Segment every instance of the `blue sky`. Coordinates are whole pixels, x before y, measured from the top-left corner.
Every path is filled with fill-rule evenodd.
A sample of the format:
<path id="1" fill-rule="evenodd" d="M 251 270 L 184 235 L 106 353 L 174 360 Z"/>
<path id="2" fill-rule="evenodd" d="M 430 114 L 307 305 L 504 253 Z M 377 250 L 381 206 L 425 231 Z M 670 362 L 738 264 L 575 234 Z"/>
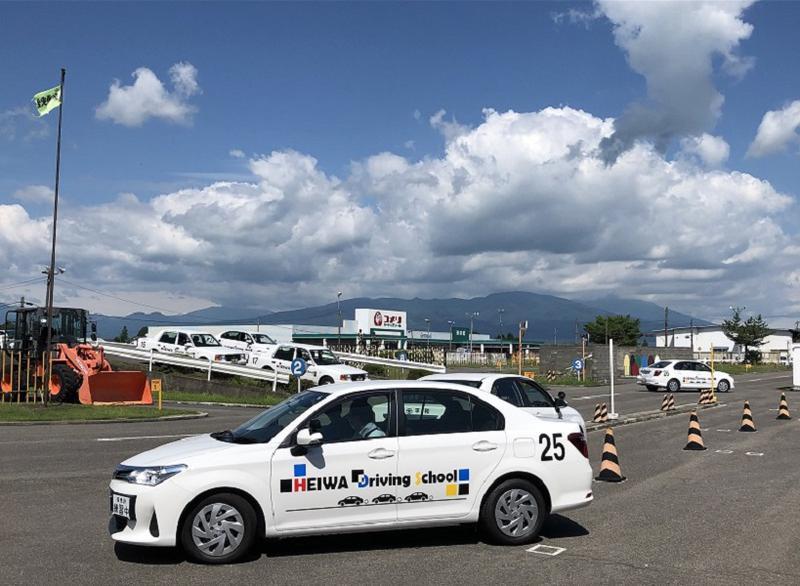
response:
<path id="1" fill-rule="evenodd" d="M 0 98 L 0 114 L 28 106 L 33 93 L 57 84 L 59 66 L 67 67 L 62 184 L 65 209 L 79 219 L 82 207 L 112 206 L 121 193 L 134 193 L 142 203 L 156 196 L 209 188 L 217 180 L 255 183 L 272 180 L 254 170 L 253 160 L 289 149 L 318 160 L 316 170 L 351 186 L 361 181 L 352 168 L 388 151 L 411 163 L 443 160 L 451 137 L 429 119 L 441 109 L 464 128 L 477 129 L 486 121 L 482 109 L 533 113 L 548 107 L 581 109 L 599 119 L 620 117 L 631 104 L 647 98 L 646 78 L 629 65 L 627 49 L 614 38 L 615 17 L 588 17 L 597 8 L 591 3 L 214 3 L 109 3 L 0 3 L 0 65 L 4 82 Z M 790 68 L 800 55 L 800 41 L 796 34 L 800 4 L 770 1 L 744 8 L 739 17 L 753 27 L 751 35 L 736 42 L 734 53 L 754 59 L 752 67 L 741 76 L 726 75 L 720 54 L 715 52 L 710 80 L 724 99 L 719 116 L 699 131 L 721 138 L 731 146 L 722 171 L 750 173 L 790 199 L 797 196 L 797 145 L 793 141 L 767 156 L 745 157 L 765 114 L 800 98 L 800 81 Z M 13 195 L 33 185 L 52 185 L 56 112 L 36 124 L 19 116 L 0 118 L 0 203 L 23 205 L 31 220 L 46 218 L 47 198 L 23 200 Z M 196 111 L 181 124 L 153 116 L 136 127 L 95 116 L 115 79 L 127 87 L 136 68 L 147 67 L 170 92 L 169 71 L 175 63 L 191 63 L 200 90 L 184 99 Z M 453 294 L 489 294 L 491 287 L 537 289 L 573 297 L 585 290 L 565 283 L 565 275 L 529 275 L 517 265 L 507 279 L 478 281 L 466 266 L 482 255 L 473 250 L 454 256 L 450 247 L 444 260 L 462 266 Z M 174 294 L 188 306 L 231 301 L 231 296 L 211 287 L 197 296 L 170 279 L 157 284 L 150 264 L 138 281 L 126 279 L 107 267 L 95 272 L 98 288 L 151 299 Z M 652 280 L 627 290 L 624 278 L 613 292 L 666 301 L 711 314 L 711 304 L 697 300 L 690 286 L 661 288 Z M 796 205 L 763 211 L 788 240 L 796 237 Z M 304 292 L 297 300 L 314 302 L 311 290 L 330 280 L 321 268 L 292 283 L 286 275 L 277 278 Z M 399 283 L 388 280 L 364 287 L 365 273 L 352 267 L 353 293 L 380 294 L 396 290 Z M 256 289 L 246 302 L 267 307 L 286 306 L 278 290 Z M 400 289 L 423 296 L 447 293 L 444 286 L 428 286 L 424 272 L 408 275 L 417 285 Z M 354 201 L 380 208 L 375 184 L 359 192 L 352 186 Z M 311 251 L 315 259 L 329 254 L 346 264 L 357 252 L 325 247 Z M 782 313 L 792 312 L 800 299 L 774 299 L 764 292 L 761 304 L 780 304 Z M 671 162 L 680 157 L 682 135 L 673 136 L 664 159 Z M 243 264 L 235 247 L 213 262 L 230 265 Z M 534 243 L 525 251 L 502 249 L 503 254 L 560 252 Z M 572 9 L 588 16 L 576 22 L 553 18 Z M 216 269 L 201 273 L 201 279 L 220 279 L 224 274 Z M 703 265 L 730 266 L 722 256 Z M 649 262 L 655 257 L 649 252 L 629 261 Z M 616 252 L 591 262 L 615 262 Z M 158 259 L 139 260 L 133 272 Z M 702 280 L 713 291 L 715 275 Z M 585 292 L 610 293 L 605 285 Z M 243 150 L 243 158 L 231 157 L 231 149 Z M 28 264 L 42 262 L 35 252 Z M 350 244 L 363 251 L 364 241 Z"/>

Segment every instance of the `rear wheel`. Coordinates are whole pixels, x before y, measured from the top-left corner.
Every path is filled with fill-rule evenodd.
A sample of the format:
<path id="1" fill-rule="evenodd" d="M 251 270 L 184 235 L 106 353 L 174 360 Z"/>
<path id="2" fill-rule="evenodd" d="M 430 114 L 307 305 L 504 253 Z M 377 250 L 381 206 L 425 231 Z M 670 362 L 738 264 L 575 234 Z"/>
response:
<path id="1" fill-rule="evenodd" d="M 257 524 L 256 513 L 247 500 L 236 494 L 220 493 L 208 496 L 196 504 L 186 516 L 181 529 L 180 540 L 185 553 L 194 560 L 202 563 L 215 564 L 231 563 L 239 559 L 250 550 L 256 538 Z"/>
<path id="2" fill-rule="evenodd" d="M 671 393 L 675 393 L 679 391 L 680 389 L 680 382 L 676 379 L 671 379 L 667 384 L 667 390 Z"/>
<path id="3" fill-rule="evenodd" d="M 547 513 L 544 499 L 538 488 L 527 480 L 519 479 L 510 479 L 503 482 L 493 489 L 481 506 L 480 525 L 492 542 L 507 545 L 517 545 L 530 542 L 538 535 Z"/>
<path id="4" fill-rule="evenodd" d="M 78 401 L 78 393 L 81 383 L 81 376 L 65 364 L 55 364 L 52 368 L 52 372 L 50 386 L 50 395 L 52 400 L 59 403 L 74 403 Z"/>
<path id="5" fill-rule="evenodd" d="M 730 389 L 730 385 L 728 381 L 723 379 L 724 380 L 720 380 L 717 386 L 717 391 L 723 393 L 727 393 Z"/>
<path id="6" fill-rule="evenodd" d="M 325 376 L 320 379 L 319 383 L 320 385 L 333 384 L 334 380 L 330 377 L 329 376 Z"/>

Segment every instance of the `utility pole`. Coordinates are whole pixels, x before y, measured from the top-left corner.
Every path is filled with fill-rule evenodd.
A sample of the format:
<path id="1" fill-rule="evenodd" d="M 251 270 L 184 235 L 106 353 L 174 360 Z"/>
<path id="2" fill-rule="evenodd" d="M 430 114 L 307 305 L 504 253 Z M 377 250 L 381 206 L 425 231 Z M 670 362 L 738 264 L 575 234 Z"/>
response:
<path id="1" fill-rule="evenodd" d="M 692 351 L 693 354 L 694 352 L 694 330 L 693 319 L 690 319 L 690 343 Z"/>
<path id="2" fill-rule="evenodd" d="M 451 352 L 452 350 L 452 346 L 453 332 L 452 334 L 453 327 L 455 322 L 452 320 L 448 320 L 449 330 L 450 331 L 449 336 L 448 351 Z"/>
<path id="3" fill-rule="evenodd" d="M 522 343 L 523 336 L 528 328 L 528 324 L 527 320 L 519 322 L 518 352 L 518 375 L 521 376 L 522 374 L 522 362 L 523 358 Z"/>
<path id="4" fill-rule="evenodd" d="M 554 328 L 554 346 L 558 345 L 557 344 L 557 328 Z"/>
<path id="5" fill-rule="evenodd" d="M 503 333 L 503 317 L 504 309 L 499 307 L 498 311 L 499 317 L 499 322 L 500 336 L 502 339 Z"/>
<path id="6" fill-rule="evenodd" d="M 669 309 L 665 305 L 664 322 L 664 348 L 668 347 L 668 315 Z"/>
<path id="7" fill-rule="evenodd" d="M 341 339 L 342 317 L 340 305 L 340 299 L 342 295 L 342 291 L 337 291 L 337 313 L 338 317 L 337 328 L 337 350 L 341 348 Z"/>
<path id="8" fill-rule="evenodd" d="M 470 334 L 469 338 L 470 346 L 470 355 L 473 350 L 473 340 L 474 322 L 474 318 L 480 316 L 479 312 L 469 312 L 465 315 L 470 321 Z"/>
<path id="9" fill-rule="evenodd" d="M 575 335 L 574 342 L 576 346 L 578 342 L 578 321 L 576 317 L 575 324 Z"/>
<path id="10" fill-rule="evenodd" d="M 427 342 L 428 352 L 430 352 L 431 331 L 430 328 L 431 321 L 429 318 L 425 318 L 424 320 L 427 326 Z"/>
<path id="11" fill-rule="evenodd" d="M 608 345 L 609 338 L 608 337 L 608 316 L 605 316 L 605 321 L 604 319 L 605 325 L 605 344 Z"/>

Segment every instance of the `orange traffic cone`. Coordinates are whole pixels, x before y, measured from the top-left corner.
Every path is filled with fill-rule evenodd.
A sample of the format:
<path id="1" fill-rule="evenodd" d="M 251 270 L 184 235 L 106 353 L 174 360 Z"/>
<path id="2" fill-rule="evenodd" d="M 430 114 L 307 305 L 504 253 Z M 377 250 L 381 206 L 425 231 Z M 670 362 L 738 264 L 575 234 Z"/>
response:
<path id="1" fill-rule="evenodd" d="M 791 419 L 786 398 L 784 393 L 782 393 L 779 406 L 779 413 L 776 419 L 781 420 L 787 420 Z"/>
<path id="2" fill-rule="evenodd" d="M 662 401 L 660 409 L 662 411 L 667 411 L 669 408 L 669 394 L 665 394 Z"/>
<path id="3" fill-rule="evenodd" d="M 621 482 L 625 480 L 625 477 L 621 475 L 621 471 L 614 437 L 613 428 L 608 428 L 606 431 L 600 470 L 596 480 L 610 482 Z"/>
<path id="4" fill-rule="evenodd" d="M 748 401 L 745 401 L 743 411 L 742 421 L 741 426 L 739 430 L 741 432 L 756 432 L 757 430 L 754 424 L 753 420 L 752 415 Z"/>
<path id="5" fill-rule="evenodd" d="M 699 422 L 696 411 L 692 411 L 689 422 L 688 437 L 688 441 L 683 450 L 704 450 L 708 449 L 704 445 L 701 433 Z"/>

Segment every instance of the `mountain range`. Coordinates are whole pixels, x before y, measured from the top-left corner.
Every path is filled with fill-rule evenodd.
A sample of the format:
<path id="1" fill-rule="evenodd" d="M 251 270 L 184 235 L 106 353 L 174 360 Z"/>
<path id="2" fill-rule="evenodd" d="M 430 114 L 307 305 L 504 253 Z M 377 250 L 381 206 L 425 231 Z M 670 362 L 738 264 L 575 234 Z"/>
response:
<path id="1" fill-rule="evenodd" d="M 664 307 L 651 302 L 615 297 L 608 297 L 587 301 L 575 301 L 555 296 L 526 292 L 506 292 L 468 299 L 455 298 L 443 299 L 357 298 L 342 300 L 340 306 L 343 319 L 353 319 L 355 308 L 368 308 L 406 311 L 408 315 L 408 330 L 423 330 L 427 328 L 426 318 L 430 319 L 432 331 L 445 331 L 449 329 L 448 321 L 454 321 L 458 325 L 469 325 L 469 314 L 476 313 L 473 331 L 492 335 L 516 333 L 518 323 L 526 319 L 530 325 L 525 339 L 546 342 L 557 341 L 561 343 L 576 340 L 576 326 L 581 333 L 583 324 L 592 321 L 599 315 L 629 315 L 640 320 L 641 331 L 645 334 L 664 327 Z M 132 337 L 144 326 L 171 325 L 199 326 L 217 324 L 295 324 L 336 326 L 339 321 L 336 302 L 323 305 L 287 311 L 273 312 L 262 309 L 215 306 L 179 315 L 166 316 L 160 313 L 134 313 L 123 317 L 95 315 L 100 337 L 110 339 L 118 335 L 124 325 Z M 695 325 L 707 325 L 708 321 L 670 310 L 669 327 L 689 325 L 692 320 Z"/>

